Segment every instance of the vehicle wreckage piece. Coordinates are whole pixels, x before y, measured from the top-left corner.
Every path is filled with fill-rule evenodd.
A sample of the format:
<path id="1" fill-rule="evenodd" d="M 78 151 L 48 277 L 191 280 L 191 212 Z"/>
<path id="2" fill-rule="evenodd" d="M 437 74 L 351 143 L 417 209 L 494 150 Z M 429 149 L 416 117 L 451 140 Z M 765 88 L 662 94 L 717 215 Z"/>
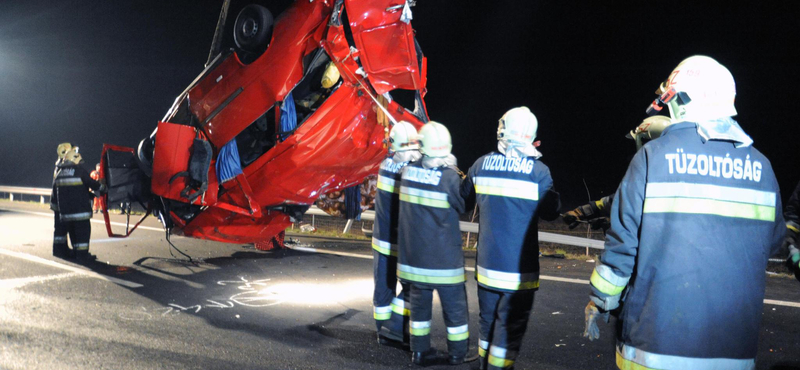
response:
<path id="1" fill-rule="evenodd" d="M 339 191 L 362 182 L 367 175 L 375 174 L 386 153 L 386 134 L 391 123 L 406 120 L 419 127 L 428 120 L 425 108 L 426 61 L 414 37 L 409 6 L 405 0 L 377 0 L 297 1 L 273 19 L 268 9 L 254 3 L 241 7 L 235 23 L 225 20 L 233 8 L 225 1 L 207 66 L 178 98 L 150 137 L 143 139 L 137 150 L 108 146 L 104 148 L 103 174 L 108 178 L 114 202 L 139 202 L 151 209 L 171 232 L 199 238 L 230 242 L 253 242 L 266 240 L 284 230 L 323 194 Z M 236 49 L 223 47 L 223 32 L 235 32 Z M 412 94 L 408 109 L 397 102 L 391 94 L 405 95 Z M 126 170 L 124 179 L 118 174 L 120 165 Z"/>

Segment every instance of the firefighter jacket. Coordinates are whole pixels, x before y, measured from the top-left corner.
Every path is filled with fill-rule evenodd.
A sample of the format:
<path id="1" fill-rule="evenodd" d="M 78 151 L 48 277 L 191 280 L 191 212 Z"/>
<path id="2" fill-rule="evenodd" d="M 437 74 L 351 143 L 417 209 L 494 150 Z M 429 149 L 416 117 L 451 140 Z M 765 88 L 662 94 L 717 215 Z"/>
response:
<path id="1" fill-rule="evenodd" d="M 791 232 L 796 238 L 800 231 L 800 182 L 792 194 L 786 206 L 784 214 L 785 219 L 786 223 L 787 231 Z"/>
<path id="2" fill-rule="evenodd" d="M 459 195 L 460 177 L 454 167 L 444 166 L 426 169 L 422 165 L 422 159 L 408 165 L 403 169 L 399 192 L 400 203 L 398 233 L 398 259 L 397 276 L 401 281 L 434 285 L 443 285 L 464 283 L 466 279 L 459 221 L 459 215 L 465 211 L 464 199 Z"/>
<path id="3" fill-rule="evenodd" d="M 592 300 L 602 309 L 614 309 L 624 290 L 625 295 L 620 317 L 622 324 L 617 347 L 617 363 L 620 368 L 685 369 L 754 369 L 765 288 L 765 270 L 769 256 L 778 250 L 785 230 L 777 182 L 769 160 L 752 146 L 736 148 L 732 142 L 702 139 L 693 122 L 682 122 L 668 127 L 659 139 L 649 142 L 635 155 L 617 191 L 612 207 L 611 227 L 606 236 L 605 251 L 591 277 Z"/>
<path id="4" fill-rule="evenodd" d="M 480 213 L 480 230 L 478 242 L 477 275 L 478 284 L 485 288 L 504 291 L 529 290 L 539 288 L 538 233 L 538 221 L 540 217 L 547 220 L 555 220 L 559 215 L 560 202 L 559 195 L 553 190 L 553 181 L 547 166 L 533 157 L 523 157 L 511 158 L 497 152 L 492 152 L 478 159 L 469 170 L 461 188 L 462 197 L 469 198 L 474 190 Z"/>
<path id="5" fill-rule="evenodd" d="M 90 174 L 81 166 L 68 161 L 65 161 L 57 166 L 57 173 L 53 183 L 52 202 L 60 213 L 60 217 L 62 222 L 87 220 L 92 218 L 92 209 L 89 189 L 96 190 L 100 189 L 100 183 L 90 177 Z"/>
<path id="6" fill-rule="evenodd" d="M 375 215 L 373 227 L 373 232 L 372 245 L 373 249 L 382 254 L 387 255 L 397 256 L 397 233 L 401 171 L 409 162 L 403 162 L 397 163 L 390 157 L 384 160 L 381 164 L 377 182 L 377 190 L 375 200 Z"/>

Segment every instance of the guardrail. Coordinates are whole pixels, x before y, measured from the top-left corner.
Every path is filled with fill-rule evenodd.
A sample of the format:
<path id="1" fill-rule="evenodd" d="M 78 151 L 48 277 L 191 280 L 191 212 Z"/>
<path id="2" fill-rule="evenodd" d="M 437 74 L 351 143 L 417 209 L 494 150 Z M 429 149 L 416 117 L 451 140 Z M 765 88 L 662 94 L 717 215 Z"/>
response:
<path id="1" fill-rule="evenodd" d="M 539 241 L 573 246 L 590 248 L 604 250 L 604 241 L 559 234 L 544 232 L 539 232 Z M 0 193 L 9 193 L 11 202 L 14 200 L 13 194 L 40 195 L 40 203 L 45 203 L 45 197 L 51 196 L 51 189 L 45 188 L 19 187 L 11 186 L 0 186 Z M 462 232 L 479 233 L 479 223 L 460 221 L 460 228 Z M 306 213 L 308 215 L 325 217 L 330 215 L 313 205 Z M 374 221 L 374 211 L 363 211 L 360 218 L 365 221 Z M 352 220 L 348 220 L 345 232 L 349 229 L 352 224 Z M 783 260 L 777 259 L 770 259 L 771 262 L 780 262 Z"/>
<path id="2" fill-rule="evenodd" d="M 0 186 L 0 193 L 8 193 L 11 201 L 14 201 L 14 194 L 36 195 L 40 195 L 40 203 L 45 204 L 45 197 L 51 196 L 51 189 L 45 188 L 20 187 L 10 186 Z"/>

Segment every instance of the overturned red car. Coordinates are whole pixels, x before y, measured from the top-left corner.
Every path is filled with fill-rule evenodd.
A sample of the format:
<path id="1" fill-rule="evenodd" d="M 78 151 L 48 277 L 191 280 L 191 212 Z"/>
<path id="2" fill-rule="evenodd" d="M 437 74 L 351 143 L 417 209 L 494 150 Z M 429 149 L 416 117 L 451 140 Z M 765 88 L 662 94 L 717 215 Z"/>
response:
<path id="1" fill-rule="evenodd" d="M 368 175 L 376 173 L 381 160 L 385 157 L 387 131 L 394 122 L 405 120 L 419 127 L 428 120 L 425 106 L 426 62 L 410 25 L 412 0 L 298 0 L 274 17 L 268 8 L 256 3 L 233 5 L 225 0 L 207 66 L 181 94 L 150 136 L 142 140 L 137 149 L 105 145 L 101 163 L 109 191 L 104 200 L 104 204 L 139 203 L 158 217 L 170 233 L 227 242 L 259 242 L 273 237 L 299 218 L 319 196 L 358 184 Z M 107 230 L 112 234 L 106 211 Z"/>

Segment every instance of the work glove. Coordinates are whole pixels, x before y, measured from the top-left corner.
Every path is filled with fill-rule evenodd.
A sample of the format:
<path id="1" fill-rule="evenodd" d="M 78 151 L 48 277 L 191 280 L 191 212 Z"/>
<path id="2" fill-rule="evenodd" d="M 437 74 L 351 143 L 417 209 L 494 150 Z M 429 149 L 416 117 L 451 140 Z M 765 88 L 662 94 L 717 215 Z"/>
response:
<path id="1" fill-rule="evenodd" d="M 599 217 L 589 220 L 588 221 L 592 230 L 595 230 L 602 229 L 604 233 L 609 229 L 611 225 L 610 222 L 610 218 L 608 217 Z"/>
<path id="2" fill-rule="evenodd" d="M 604 320 L 607 324 L 609 320 L 609 311 L 602 311 L 596 306 L 594 302 L 590 301 L 587 305 L 585 309 L 585 329 L 583 335 L 585 337 L 592 341 L 596 339 L 599 339 L 600 335 L 599 327 L 597 325 L 597 318 Z"/>
<path id="3" fill-rule="evenodd" d="M 788 245 L 789 252 L 789 256 L 786 261 L 787 266 L 795 275 L 796 279 L 800 280 L 800 250 L 793 244 Z"/>
<path id="4" fill-rule="evenodd" d="M 569 225 L 569 229 L 573 229 L 578 226 L 581 222 L 585 222 L 593 216 L 594 212 L 591 204 L 587 204 L 576 208 L 562 215 L 562 218 L 567 225 Z"/>

